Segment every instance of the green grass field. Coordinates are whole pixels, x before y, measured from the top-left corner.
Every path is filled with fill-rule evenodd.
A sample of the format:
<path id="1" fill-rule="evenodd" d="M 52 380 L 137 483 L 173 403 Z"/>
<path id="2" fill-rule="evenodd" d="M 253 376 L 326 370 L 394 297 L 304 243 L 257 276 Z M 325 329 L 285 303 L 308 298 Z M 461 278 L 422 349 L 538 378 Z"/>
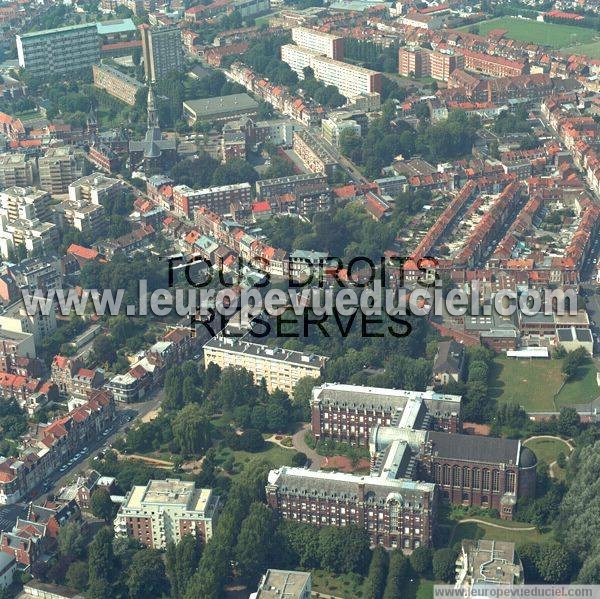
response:
<path id="1" fill-rule="evenodd" d="M 527 541 L 538 542 L 548 538 L 549 533 L 541 533 L 536 530 L 520 530 L 515 527 L 511 527 L 510 530 L 473 522 L 464 522 L 456 526 L 450 540 L 449 545 L 453 545 L 465 539 L 486 539 L 518 543 Z M 506 525 L 503 521 L 502 525 Z"/>
<path id="2" fill-rule="evenodd" d="M 561 50 L 565 54 L 577 54 L 586 55 L 594 59 L 600 59 L 600 41 L 596 41 L 591 43 L 574 46 Z"/>
<path id="3" fill-rule="evenodd" d="M 552 439 L 541 438 L 537 439 L 526 440 L 523 444 L 534 452 L 538 459 L 553 465 L 549 466 L 550 474 L 560 480 L 564 480 L 566 473 L 566 469 L 560 468 L 555 462 L 558 456 L 561 452 L 568 458 L 571 452 L 570 446 L 564 441 L 557 439 Z"/>
<path id="4" fill-rule="evenodd" d="M 558 49 L 575 46 L 581 44 L 589 44 L 600 39 L 600 35 L 592 29 L 567 25 L 538 22 L 528 19 L 521 19 L 514 17 L 502 17 L 474 24 L 480 35 L 486 35 L 490 31 L 496 29 L 504 29 L 508 30 L 506 37 L 519 41 L 551 46 Z M 460 29 L 467 31 L 474 26 L 468 26 Z"/>
<path id="5" fill-rule="evenodd" d="M 549 464 L 555 461 L 559 453 L 561 452 L 568 457 L 571 452 L 569 445 L 564 441 L 558 439 L 542 438 L 525 440 L 524 444 L 536 454 L 538 460 L 542 460 Z"/>
<path id="6" fill-rule="evenodd" d="M 235 464 L 233 478 L 238 475 L 253 462 L 260 461 L 268 461 L 274 469 L 283 465 L 291 465 L 291 459 L 297 452 L 294 450 L 281 447 L 271 442 L 266 442 L 267 448 L 262 451 L 254 453 L 243 451 L 235 451 L 226 447 L 221 449 L 217 455 L 217 461 L 221 463 L 232 455 Z"/>
<path id="7" fill-rule="evenodd" d="M 490 393 L 498 402 L 517 403 L 529 412 L 555 411 L 559 407 L 586 403 L 600 395 L 600 389 L 596 383 L 596 370 L 592 362 L 582 367 L 576 377 L 561 388 L 563 380 L 561 360 L 521 360 L 499 357 L 494 360 L 491 373 Z M 555 409 L 553 398 L 558 392 Z"/>

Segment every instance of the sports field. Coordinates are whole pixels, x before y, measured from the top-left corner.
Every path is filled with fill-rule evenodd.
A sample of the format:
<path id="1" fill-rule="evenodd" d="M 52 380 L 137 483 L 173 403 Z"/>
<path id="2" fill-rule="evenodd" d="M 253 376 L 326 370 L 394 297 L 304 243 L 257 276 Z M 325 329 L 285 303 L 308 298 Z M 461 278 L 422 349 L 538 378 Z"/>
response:
<path id="1" fill-rule="evenodd" d="M 550 46 L 557 49 L 568 48 L 574 51 L 579 44 L 594 45 L 593 42 L 600 42 L 600 34 L 592 29 L 559 24 L 546 23 L 514 17 L 501 17 L 477 23 L 473 26 L 468 26 L 460 29 L 467 31 L 472 27 L 477 28 L 479 35 L 486 35 L 490 30 L 503 29 L 507 30 L 506 37 L 520 41 Z"/>
<path id="2" fill-rule="evenodd" d="M 490 388 L 490 394 L 499 402 L 520 404 L 527 412 L 557 411 L 560 407 L 586 403 L 600 396 L 600 389 L 596 381 L 596 368 L 591 361 L 580 367 L 573 379 L 563 385 L 562 360 L 521 360 L 503 357 L 497 357 L 492 364 Z"/>
<path id="3" fill-rule="evenodd" d="M 600 59 L 600 41 L 596 41 L 588 44 L 584 44 L 567 48 L 561 51 L 567 54 L 577 54 L 586 55 L 594 59 Z"/>

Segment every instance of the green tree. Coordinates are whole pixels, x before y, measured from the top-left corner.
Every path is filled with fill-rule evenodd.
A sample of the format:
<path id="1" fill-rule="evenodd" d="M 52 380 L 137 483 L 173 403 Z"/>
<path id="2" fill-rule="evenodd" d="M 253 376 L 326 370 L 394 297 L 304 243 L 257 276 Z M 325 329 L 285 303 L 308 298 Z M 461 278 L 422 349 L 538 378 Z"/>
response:
<path id="1" fill-rule="evenodd" d="M 396 549 L 391 553 L 388 574 L 383 599 L 394 599 L 402 596 L 408 582 L 409 572 L 409 562 L 407 557 L 403 555 L 402 550 Z"/>
<path id="2" fill-rule="evenodd" d="M 431 574 L 432 566 L 432 550 L 429 548 L 421 546 L 414 550 L 409 557 L 411 568 L 421 577 L 427 577 Z"/>
<path id="3" fill-rule="evenodd" d="M 155 549 L 144 549 L 137 552 L 134 556 L 127 572 L 127 585 L 130 599 L 144 599 L 147 597 L 161 597 L 169 592 L 169 583 L 165 573 L 165 568 L 161 552 Z"/>
<path id="4" fill-rule="evenodd" d="M 580 418 L 577 412 L 574 408 L 562 407 L 560 410 L 557 422 L 557 433 L 568 438 L 573 437 L 577 435 L 581 427 Z"/>
<path id="5" fill-rule="evenodd" d="M 368 599 L 381 599 L 385 590 L 388 570 L 388 553 L 381 547 L 376 547 L 373 552 L 369 572 L 364 585 L 364 596 Z"/>
<path id="6" fill-rule="evenodd" d="M 111 500 L 109 491 L 104 488 L 97 488 L 92 494 L 90 500 L 91 511 L 96 517 L 101 518 L 107 523 L 113 519 L 116 512 L 116 506 Z"/>
<path id="7" fill-rule="evenodd" d="M 288 520 L 281 520 L 279 526 L 279 532 L 284 540 L 286 549 L 290 554 L 290 559 L 293 563 L 297 563 L 303 568 L 307 568 L 311 569 L 319 567 L 319 529 L 308 524 L 300 523 Z"/>
<path id="8" fill-rule="evenodd" d="M 194 379 L 190 377 L 185 377 L 183 382 L 182 391 L 182 397 L 184 404 L 198 403 L 199 395 L 198 391 L 196 387 Z"/>
<path id="9" fill-rule="evenodd" d="M 217 383 L 213 388 L 212 397 L 216 404 L 227 410 L 232 410 L 235 406 L 244 405 L 251 405 L 255 402 L 257 394 L 257 390 L 254 384 L 252 374 L 244 368 L 236 369 L 228 367 L 221 372 L 221 376 Z"/>
<path id="10" fill-rule="evenodd" d="M 434 552 L 432 560 L 432 569 L 434 578 L 449 583 L 454 581 L 455 575 L 455 566 L 457 555 L 457 551 L 450 548 L 444 548 Z"/>
<path id="11" fill-rule="evenodd" d="M 255 584 L 260 576 L 272 563 L 277 554 L 276 549 L 278 542 L 276 534 L 277 519 L 275 513 L 269 508 L 260 503 L 254 503 L 250 508 L 248 517 L 244 520 L 239 534 L 235 551 L 240 576 L 246 583 L 251 585 Z"/>
<path id="12" fill-rule="evenodd" d="M 319 534 L 319 554 L 322 567 L 335 573 L 355 572 L 360 574 L 365 572 L 368 566 L 370 557 L 370 540 L 368 534 L 361 528 L 354 526 L 341 528 L 327 527 L 322 528 Z"/>
<path id="13" fill-rule="evenodd" d="M 116 361 L 117 357 L 115 343 L 111 336 L 103 335 L 95 337 L 92 347 L 94 358 L 97 363 L 102 364 L 108 363 L 107 364 L 111 365 Z"/>
<path id="14" fill-rule="evenodd" d="M 169 544 L 166 553 L 166 572 L 170 582 L 171 590 L 171 597 L 174 599 L 181 599 L 185 592 L 187 586 L 197 568 L 199 559 L 201 554 L 201 546 L 198 537 L 190 534 L 185 534 L 178 544 Z"/>
<path id="15" fill-rule="evenodd" d="M 164 382 L 164 388 L 165 398 L 161 405 L 164 410 L 175 410 L 183 406 L 183 386 L 182 373 L 180 367 L 174 366 L 167 371 Z"/>
<path id="16" fill-rule="evenodd" d="M 555 541 L 550 541 L 540 544 L 535 563 L 538 572 L 545 583 L 552 584 L 556 584 L 569 582 L 574 570 L 574 562 L 573 557 L 569 550 L 559 543 Z"/>
<path id="17" fill-rule="evenodd" d="M 183 453 L 194 454 L 198 454 L 210 446 L 211 440 L 211 427 L 210 423 L 202 412 L 201 408 L 196 404 L 188 404 L 178 413 L 173 421 L 172 427 L 174 439 L 179 445 Z"/>
<path id="18" fill-rule="evenodd" d="M 79 591 L 83 591 L 88 585 L 88 565 L 82 561 L 75 561 L 70 564 L 66 574 L 65 581 L 68 586 L 74 588 Z"/>
<path id="19" fill-rule="evenodd" d="M 75 521 L 69 521 L 60 527 L 57 537 L 57 543 L 59 552 L 62 556 L 77 559 L 83 557 L 85 553 L 86 539 L 83 530 L 83 526 L 81 522 Z"/>
<path id="20" fill-rule="evenodd" d="M 577 373 L 580 367 L 587 363 L 589 360 L 589 355 L 584 348 L 580 348 L 568 353 L 563 362 L 562 371 L 567 381 L 572 379 Z"/>
<path id="21" fill-rule="evenodd" d="M 116 580 L 118 576 L 118 562 L 115 557 L 112 543 L 113 539 L 113 534 L 109 528 L 103 527 L 98 532 L 89 546 L 88 553 L 88 578 L 89 582 L 88 597 L 95 599 L 110 599 L 113 595 L 113 588 L 112 581 Z"/>

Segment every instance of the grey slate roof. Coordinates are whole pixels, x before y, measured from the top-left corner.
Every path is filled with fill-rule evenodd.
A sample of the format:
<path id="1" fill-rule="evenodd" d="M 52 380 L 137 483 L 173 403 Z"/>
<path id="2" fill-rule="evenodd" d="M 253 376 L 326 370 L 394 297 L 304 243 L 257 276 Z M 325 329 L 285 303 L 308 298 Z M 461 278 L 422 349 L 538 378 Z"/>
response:
<path id="1" fill-rule="evenodd" d="M 444 432 L 432 432 L 428 434 L 428 439 L 433 445 L 433 455 L 449 459 L 490 463 L 518 464 L 520 442 L 516 440 L 472 435 L 449 434 Z"/>

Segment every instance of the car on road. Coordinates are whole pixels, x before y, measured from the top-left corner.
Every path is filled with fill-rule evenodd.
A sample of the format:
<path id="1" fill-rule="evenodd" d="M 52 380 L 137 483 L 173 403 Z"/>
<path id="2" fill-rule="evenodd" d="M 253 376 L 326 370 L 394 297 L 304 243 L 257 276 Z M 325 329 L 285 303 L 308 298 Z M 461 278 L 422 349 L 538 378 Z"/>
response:
<path id="1" fill-rule="evenodd" d="M 64 464 L 59 470 L 59 472 L 64 472 L 67 468 L 66 464 L 65 466 Z"/>

